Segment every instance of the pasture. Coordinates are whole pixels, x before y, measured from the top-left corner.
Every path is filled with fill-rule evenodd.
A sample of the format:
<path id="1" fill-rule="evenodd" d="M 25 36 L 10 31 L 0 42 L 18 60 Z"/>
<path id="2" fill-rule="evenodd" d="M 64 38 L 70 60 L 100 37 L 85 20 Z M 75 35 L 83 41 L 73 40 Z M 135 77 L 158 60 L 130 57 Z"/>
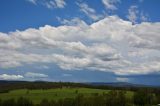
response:
<path id="1" fill-rule="evenodd" d="M 110 90 L 95 89 L 91 88 L 57 88 L 55 89 L 44 89 L 34 90 L 22 89 L 9 91 L 8 93 L 0 93 L 0 99 L 3 100 L 9 99 L 12 98 L 16 99 L 20 97 L 24 97 L 29 99 L 33 101 L 35 103 L 39 103 L 42 99 L 55 100 L 63 99 L 68 98 L 74 98 L 79 94 L 83 94 L 85 96 L 98 95 L 96 94 L 100 95 L 107 94 Z M 134 92 L 128 91 L 127 90 L 126 95 L 128 98 L 132 97 L 133 93 Z"/>

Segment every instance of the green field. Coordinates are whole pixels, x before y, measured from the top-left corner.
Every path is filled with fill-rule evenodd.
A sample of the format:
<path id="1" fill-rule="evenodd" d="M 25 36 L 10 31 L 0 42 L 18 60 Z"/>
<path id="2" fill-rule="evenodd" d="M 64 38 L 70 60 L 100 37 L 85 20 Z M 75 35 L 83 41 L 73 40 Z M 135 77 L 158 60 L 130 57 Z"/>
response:
<path id="1" fill-rule="evenodd" d="M 41 100 L 45 98 L 49 100 L 55 100 L 67 98 L 73 98 L 77 96 L 79 94 L 85 94 L 83 95 L 88 96 L 96 94 L 96 93 L 101 94 L 107 93 L 110 91 L 108 90 L 97 89 L 87 88 L 59 88 L 55 89 L 41 90 L 31 90 L 23 89 L 17 90 L 13 90 L 8 93 L 1 93 L 0 95 L 0 99 L 5 100 L 3 99 L 16 98 L 14 99 L 21 97 L 29 98 L 31 100 L 35 103 L 39 103 Z M 134 92 L 127 91 L 126 95 L 128 96 L 126 97 L 132 97 L 133 93 Z"/>

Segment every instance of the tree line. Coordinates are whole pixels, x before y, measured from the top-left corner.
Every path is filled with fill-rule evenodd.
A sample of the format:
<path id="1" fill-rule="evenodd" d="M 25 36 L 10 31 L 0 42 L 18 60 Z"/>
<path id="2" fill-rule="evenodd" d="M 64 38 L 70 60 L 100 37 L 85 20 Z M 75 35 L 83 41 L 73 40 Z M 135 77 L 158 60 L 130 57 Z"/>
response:
<path id="1" fill-rule="evenodd" d="M 141 89 L 139 90 L 134 92 L 134 94 L 131 98 L 127 97 L 126 93 L 127 93 L 126 91 L 122 90 L 112 90 L 107 93 L 104 92 L 103 94 L 94 93 L 90 96 L 86 96 L 83 94 L 79 94 L 74 98 L 68 98 L 56 100 L 49 100 L 45 99 L 41 100 L 41 102 L 37 104 L 34 104 L 30 99 L 21 97 L 17 99 L 16 99 L 0 100 L 0 106 L 154 106 L 160 103 L 160 94 L 157 94 L 153 93 L 148 89 Z M 77 93 L 79 92 L 74 92 Z"/>
<path id="2" fill-rule="evenodd" d="M 86 96 L 82 94 L 77 94 L 79 95 L 75 98 L 69 98 L 61 99 L 57 101 L 54 100 L 50 101 L 46 99 L 43 100 L 39 103 L 41 104 L 33 104 L 33 101 L 30 101 L 29 99 L 21 97 L 20 98 L 15 100 L 14 98 L 12 99 L 4 100 L 0 100 L 0 106 L 150 106 L 158 104 L 160 104 L 160 88 L 156 87 L 135 87 L 129 86 L 125 87 L 120 87 L 101 85 L 94 85 L 81 83 L 63 82 L 46 82 L 38 81 L 34 82 L 20 81 L 0 81 L 0 93 L 6 93 L 12 90 L 19 89 L 30 89 L 28 90 L 37 89 L 50 89 L 67 87 L 68 88 L 75 88 L 79 87 L 85 88 L 102 89 L 111 90 L 108 94 L 104 93 L 103 95 L 97 94 L 87 97 Z M 129 91 L 133 91 L 134 93 L 133 97 L 129 98 L 126 97 L 126 92 Z"/>
<path id="3" fill-rule="evenodd" d="M 22 81 L 0 81 L 0 93 L 6 93 L 10 91 L 10 90 L 23 89 L 31 89 L 29 90 L 38 89 L 48 89 L 61 88 L 65 87 L 70 88 L 75 88 L 79 87 L 86 88 L 101 89 L 110 90 L 119 90 L 134 91 L 138 91 L 140 89 L 146 89 L 146 88 L 153 92 L 154 93 L 160 93 L 160 88 L 158 87 L 154 87 L 140 86 L 142 87 L 134 86 L 124 86 L 120 87 L 105 85 L 95 85 L 88 83 L 81 83 L 65 82 L 48 82 L 38 81 L 34 82 Z"/>

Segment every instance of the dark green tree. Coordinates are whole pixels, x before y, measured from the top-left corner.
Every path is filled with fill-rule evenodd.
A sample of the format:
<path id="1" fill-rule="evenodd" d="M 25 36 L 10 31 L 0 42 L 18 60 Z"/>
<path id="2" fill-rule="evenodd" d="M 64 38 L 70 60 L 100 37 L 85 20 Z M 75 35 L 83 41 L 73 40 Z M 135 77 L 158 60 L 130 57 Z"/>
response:
<path id="1" fill-rule="evenodd" d="M 151 106 L 152 104 L 153 98 L 153 94 L 149 91 L 151 90 L 145 89 L 140 89 L 139 91 L 135 92 L 133 97 L 134 101 L 134 104 L 137 106 Z"/>
<path id="2" fill-rule="evenodd" d="M 3 100 L 1 104 L 1 106 L 16 106 L 16 103 L 14 99 L 9 99 L 7 100 Z"/>
<path id="3" fill-rule="evenodd" d="M 48 100 L 47 99 L 43 99 L 40 103 L 40 106 L 52 106 Z"/>
<path id="4" fill-rule="evenodd" d="M 31 102 L 30 100 L 26 98 L 20 97 L 19 99 L 18 97 L 17 104 L 16 106 L 33 106 L 32 100 Z"/>

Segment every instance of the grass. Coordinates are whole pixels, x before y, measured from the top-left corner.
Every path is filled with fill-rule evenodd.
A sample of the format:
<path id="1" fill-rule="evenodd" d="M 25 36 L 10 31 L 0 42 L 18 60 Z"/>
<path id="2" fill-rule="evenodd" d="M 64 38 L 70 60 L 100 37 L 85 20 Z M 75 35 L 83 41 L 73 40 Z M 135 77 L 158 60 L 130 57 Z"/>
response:
<path id="1" fill-rule="evenodd" d="M 0 95 L 0 99 L 4 100 L 5 99 L 13 98 L 18 99 L 16 98 L 23 97 L 28 98 L 34 102 L 34 103 L 38 103 L 43 99 L 45 98 L 49 100 L 53 100 L 53 99 L 55 100 L 67 98 L 73 98 L 77 96 L 79 94 L 85 94 L 83 95 L 88 96 L 96 93 L 100 94 L 107 93 L 110 91 L 108 90 L 97 89 L 85 88 L 59 88 L 55 89 L 41 90 L 31 90 L 23 89 L 17 90 L 13 90 L 8 93 L 1 93 Z M 133 94 L 133 92 L 127 91 L 126 95 L 128 96 L 126 97 L 131 97 Z"/>

